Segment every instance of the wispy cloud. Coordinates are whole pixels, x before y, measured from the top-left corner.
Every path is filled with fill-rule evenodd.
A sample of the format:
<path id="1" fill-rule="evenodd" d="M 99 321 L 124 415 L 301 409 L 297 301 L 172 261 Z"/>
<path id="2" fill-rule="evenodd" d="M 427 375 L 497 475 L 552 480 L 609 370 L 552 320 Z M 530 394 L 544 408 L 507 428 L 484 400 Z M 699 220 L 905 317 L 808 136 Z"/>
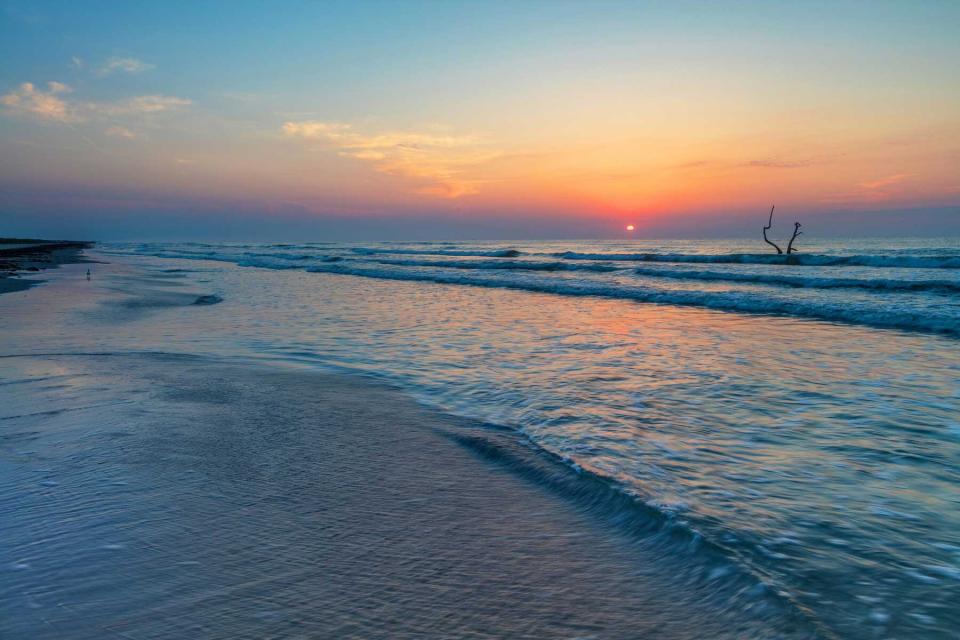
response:
<path id="1" fill-rule="evenodd" d="M 847 192 L 827 197 L 823 201 L 833 204 L 877 204 L 892 201 L 903 192 L 904 183 L 914 174 L 906 173 L 900 173 L 862 182 L 857 184 Z"/>
<path id="2" fill-rule="evenodd" d="M 110 57 L 96 70 L 96 75 L 101 76 L 107 76 L 118 72 L 136 74 L 155 68 L 155 65 L 149 64 L 135 58 L 129 57 Z"/>
<path id="3" fill-rule="evenodd" d="M 173 96 L 155 95 L 138 96 L 115 102 L 96 102 L 72 100 L 66 96 L 72 92 L 71 87 L 59 82 L 48 82 L 46 90 L 28 82 L 22 84 L 15 90 L 0 97 L 0 103 L 8 113 L 35 118 L 41 120 L 65 123 L 86 121 L 100 117 L 111 117 L 135 115 L 145 115 L 185 108 L 193 104 L 190 100 Z"/>
<path id="4" fill-rule="evenodd" d="M 69 86 L 58 82 L 48 82 L 46 91 L 37 87 L 32 83 L 27 82 L 21 84 L 18 89 L 0 97 L 0 103 L 10 112 L 22 115 L 27 115 L 40 119 L 61 122 L 70 122 L 80 119 L 73 108 L 62 96 L 72 91 Z"/>
<path id="5" fill-rule="evenodd" d="M 482 138 L 472 135 L 453 135 L 430 132 L 408 131 L 369 134 L 358 132 L 351 124 L 310 120 L 285 122 L 282 128 L 284 135 L 324 144 L 336 150 L 340 156 L 368 162 L 379 172 L 416 179 L 423 183 L 416 191 L 424 194 L 447 198 L 455 198 L 477 192 L 482 181 L 468 177 L 467 169 L 496 157 L 498 153 L 484 147 Z"/>
<path id="6" fill-rule="evenodd" d="M 104 133 L 109 136 L 130 139 L 137 137 L 130 129 L 124 127 L 118 126 L 107 128 Z"/>
<path id="7" fill-rule="evenodd" d="M 768 159 L 760 159 L 744 162 L 739 166 L 758 168 L 785 169 L 791 169 L 809 167 L 816 163 L 810 160 L 791 161 L 772 158 Z"/>
<path id="8" fill-rule="evenodd" d="M 94 111 L 98 111 L 110 115 L 141 114 L 149 114 L 180 109 L 192 105 L 192 100 L 170 96 L 156 95 L 139 96 L 118 102 L 108 103 L 89 103 L 89 108 Z"/>
<path id="9" fill-rule="evenodd" d="M 874 191 L 881 190 L 885 188 L 902 182 L 911 176 L 911 174 L 905 173 L 901 173 L 861 183 L 858 186 L 866 190 Z"/>

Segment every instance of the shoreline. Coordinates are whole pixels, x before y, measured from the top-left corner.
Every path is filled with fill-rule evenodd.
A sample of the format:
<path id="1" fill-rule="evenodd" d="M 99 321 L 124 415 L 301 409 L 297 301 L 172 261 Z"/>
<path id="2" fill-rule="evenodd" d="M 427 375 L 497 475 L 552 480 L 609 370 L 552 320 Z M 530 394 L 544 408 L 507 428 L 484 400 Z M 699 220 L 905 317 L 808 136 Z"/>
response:
<path id="1" fill-rule="evenodd" d="M 345 376 L 220 363 L 189 356 L 119 354 L 114 356 L 24 356 L 5 359 L 7 367 L 25 366 L 32 375 L 14 377 L 23 392 L 48 384 L 44 370 L 79 394 L 65 405 L 50 393 L 41 420 L 30 413 L 0 416 L 13 434 L 7 444 L 17 451 L 6 489 L 16 488 L 3 564 L 17 569 L 2 590 L 5 631 L 35 638 L 150 637 L 285 637 L 299 633 L 335 637 L 573 637 L 630 638 L 652 634 L 666 638 L 817 637 L 789 612 L 772 609 L 754 616 L 716 597 L 723 589 L 706 581 L 675 580 L 661 556 L 670 545 L 646 545 L 569 495 L 581 481 L 575 472 L 522 447 L 511 432 L 435 412 L 386 387 Z M 750 604 L 762 610 L 772 604 L 761 597 Z M 32 438 L 23 433 L 27 422 L 39 430 Z"/>
<path id="2" fill-rule="evenodd" d="M 0 238 L 0 294 L 26 290 L 43 281 L 41 280 L 23 280 L 19 276 L 29 273 L 37 273 L 47 269 L 55 268 L 62 264 L 68 264 L 86 262 L 83 256 L 83 250 L 93 248 L 95 243 L 87 241 L 71 241 Z"/>
<path id="3" fill-rule="evenodd" d="M 470 289 L 246 267 L 221 262 L 126 256 L 108 246 L 87 255 L 102 262 L 87 281 L 85 264 L 67 265 L 48 274 L 44 286 L 0 299 L 0 314 L 8 322 L 0 354 L 81 354 L 110 356 L 118 370 L 125 364 L 114 356 L 133 353 L 180 354 L 251 365 L 244 377 L 255 377 L 262 365 L 308 372 L 324 371 L 381 382 L 438 411 L 507 427 L 488 448 L 489 431 L 470 449 L 488 456 L 525 482 L 530 482 L 645 550 L 635 561 L 669 573 L 674 587 L 659 589 L 681 601 L 694 589 L 728 612 L 760 613 L 776 621 L 770 607 L 797 611 L 825 637 L 870 637 L 881 631 L 928 637 L 949 637 L 955 586 L 932 569 L 915 577 L 902 566 L 952 569 L 955 540 L 948 479 L 928 463 L 957 452 L 946 430 L 955 402 L 948 394 L 957 360 L 941 338 L 876 333 L 857 328 L 553 296 L 493 289 Z M 855 438 L 859 434 L 875 435 L 890 451 L 912 450 L 915 459 L 878 459 Z M 540 457 L 502 445 L 524 440 L 554 455 L 567 469 L 544 473 Z M 781 351 L 783 377 L 770 378 L 766 365 L 769 344 L 803 345 Z M 879 474 L 896 473 L 900 486 L 926 491 L 922 504 L 895 490 Z M 782 403 L 793 416 L 770 416 L 770 403 Z M 831 419 L 839 410 L 852 412 L 850 427 Z M 832 499 L 854 481 L 859 489 L 844 500 Z M 618 493 L 590 486 L 592 472 Z M 69 381 L 50 401 L 75 394 Z M 889 380 L 915 380 L 909 384 L 879 384 L 876 371 Z M 304 403 L 291 399 L 291 406 L 276 410 L 280 418 Z M 196 305 L 204 296 L 218 296 L 219 305 Z M 826 480 L 824 492 L 809 483 L 815 475 Z M 904 418 L 895 428 L 887 419 L 894 411 Z M 882 403 L 864 392 L 891 394 Z M 50 402 L 41 397 L 29 404 L 42 409 Z M 11 399 L 18 386 L 0 387 Z M 931 396 L 917 405 L 920 389 Z M 862 468 L 877 470 L 864 481 Z M 693 341 L 687 328 L 700 328 Z"/>
<path id="4" fill-rule="evenodd" d="M 517 432 L 438 412 L 385 385 L 362 377 L 283 368 L 261 363 L 227 363 L 198 356 L 116 351 L 97 355 L 2 354 L 5 394 L 2 490 L 8 499 L 7 545 L 0 552 L 0 635 L 46 638 L 283 637 L 322 636 L 368 638 L 555 637 L 632 638 L 647 635 L 674 639 L 819 637 L 812 622 L 764 589 L 750 589 L 723 565 L 696 563 L 702 546 L 668 528 L 651 536 L 649 516 L 622 507 L 625 498 L 526 442 Z"/>

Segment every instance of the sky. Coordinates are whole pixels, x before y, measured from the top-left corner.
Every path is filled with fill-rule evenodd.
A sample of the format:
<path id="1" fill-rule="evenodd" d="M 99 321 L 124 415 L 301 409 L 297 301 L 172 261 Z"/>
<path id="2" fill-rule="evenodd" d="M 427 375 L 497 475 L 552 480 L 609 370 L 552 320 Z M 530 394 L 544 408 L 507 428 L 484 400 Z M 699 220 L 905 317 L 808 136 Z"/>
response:
<path id="1" fill-rule="evenodd" d="M 159 240 L 642 238 L 757 235 L 771 204 L 776 204 L 783 235 L 800 219 L 809 236 L 960 235 L 960 2 L 498 2 L 46 2 L 0 1 L 0 235 Z"/>

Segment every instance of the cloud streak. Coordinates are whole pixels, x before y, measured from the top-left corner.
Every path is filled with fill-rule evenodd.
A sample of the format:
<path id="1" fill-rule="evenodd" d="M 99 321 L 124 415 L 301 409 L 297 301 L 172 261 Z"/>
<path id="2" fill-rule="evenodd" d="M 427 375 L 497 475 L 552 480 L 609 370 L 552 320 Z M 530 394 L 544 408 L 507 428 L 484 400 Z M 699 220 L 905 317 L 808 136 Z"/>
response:
<path id="1" fill-rule="evenodd" d="M 894 200 L 897 192 L 903 189 L 905 184 L 914 174 L 908 173 L 900 173 L 858 183 L 848 192 L 824 199 L 824 202 L 836 204 L 879 204 Z"/>
<path id="2" fill-rule="evenodd" d="M 39 88 L 34 83 L 24 82 L 17 89 L 0 97 L 0 103 L 7 113 L 49 122 L 70 123 L 81 122 L 98 118 L 153 114 L 185 108 L 193 104 L 190 100 L 173 96 L 155 95 L 138 96 L 115 102 L 95 102 L 71 100 L 67 97 L 72 91 L 71 87 L 59 82 L 49 82 L 46 89 Z"/>
<path id="3" fill-rule="evenodd" d="M 191 105 L 192 101 L 177 97 L 158 95 L 144 95 L 113 103 L 89 103 L 88 106 L 91 111 L 112 115 L 150 114 L 180 109 Z"/>
<path id="4" fill-rule="evenodd" d="M 135 58 L 129 57 L 110 57 L 96 71 L 96 75 L 102 77 L 108 76 L 119 72 L 122 73 L 137 74 L 155 68 L 155 65 L 149 64 Z"/>
<path id="5" fill-rule="evenodd" d="M 337 151 L 338 155 L 369 163 L 379 172 L 413 179 L 421 184 L 416 192 L 443 198 L 456 198 L 478 192 L 482 181 L 469 178 L 467 170 L 500 155 L 484 147 L 482 138 L 472 135 L 448 135 L 429 132 L 405 131 L 370 134 L 359 132 L 351 124 L 308 120 L 285 122 L 281 130 L 286 136 L 322 144 Z"/>
<path id="6" fill-rule="evenodd" d="M 74 109 L 62 96 L 71 92 L 70 86 L 57 82 L 48 82 L 46 91 L 37 87 L 33 83 L 24 82 L 16 90 L 0 97 L 0 103 L 11 113 L 30 116 L 38 119 L 63 123 L 77 121 L 79 118 Z"/>
<path id="7" fill-rule="evenodd" d="M 872 191 L 881 190 L 885 188 L 902 182 L 911 176 L 911 174 L 901 173 L 866 182 L 860 183 L 858 186 L 864 189 Z"/>
<path id="8" fill-rule="evenodd" d="M 808 167 L 816 164 L 811 160 L 803 161 L 790 161 L 775 159 L 758 159 L 742 163 L 739 165 L 743 167 L 760 168 L 783 169 L 791 169 Z"/>
<path id="9" fill-rule="evenodd" d="M 123 138 L 128 139 L 132 139 L 137 136 L 130 130 L 124 127 L 115 126 L 107 129 L 104 133 L 109 136 Z"/>

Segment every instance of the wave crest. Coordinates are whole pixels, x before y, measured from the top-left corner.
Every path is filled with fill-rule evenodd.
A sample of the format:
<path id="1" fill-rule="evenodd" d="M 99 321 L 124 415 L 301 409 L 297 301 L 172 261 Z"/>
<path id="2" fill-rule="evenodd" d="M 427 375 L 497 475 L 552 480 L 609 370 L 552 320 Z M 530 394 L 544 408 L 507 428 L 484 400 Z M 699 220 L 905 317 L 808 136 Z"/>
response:
<path id="1" fill-rule="evenodd" d="M 932 256 L 906 255 L 856 255 L 844 256 L 820 254 L 794 254 L 790 255 L 737 253 L 731 254 L 696 254 L 662 253 L 609 254 L 597 253 L 564 252 L 551 255 L 568 260 L 594 260 L 677 263 L 755 264 L 802 266 L 857 266 L 887 268 L 911 268 L 960 269 L 960 255 Z"/>
<path id="2" fill-rule="evenodd" d="M 416 249 L 373 248 L 363 247 L 355 247 L 350 250 L 356 254 L 367 255 L 390 254 L 413 255 L 463 256 L 508 258 L 522 255 L 521 251 L 511 248 L 496 249 L 487 251 L 473 250 Z"/>
<path id="3" fill-rule="evenodd" d="M 671 270 L 652 268 L 636 268 L 634 273 L 646 277 L 665 278 L 683 280 L 693 280 L 766 284 L 802 288 L 853 288 L 884 291 L 927 291 L 949 293 L 960 293 L 960 281 L 932 280 L 865 279 L 795 276 L 775 274 L 742 273 L 690 270 Z"/>

